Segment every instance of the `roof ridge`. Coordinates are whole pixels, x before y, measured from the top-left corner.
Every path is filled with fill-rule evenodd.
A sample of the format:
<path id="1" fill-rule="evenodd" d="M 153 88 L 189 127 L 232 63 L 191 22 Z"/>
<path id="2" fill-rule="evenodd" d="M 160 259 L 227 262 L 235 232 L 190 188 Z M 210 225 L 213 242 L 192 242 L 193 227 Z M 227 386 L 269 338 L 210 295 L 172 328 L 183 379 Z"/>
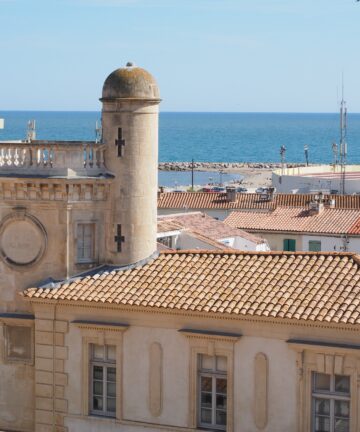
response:
<path id="1" fill-rule="evenodd" d="M 231 249 L 219 250 L 197 249 L 189 249 L 187 250 L 175 250 L 161 251 L 158 253 L 163 254 L 215 254 L 224 255 L 228 254 L 237 255 L 253 255 L 276 256 L 289 256 L 294 255 L 298 256 L 302 255 L 315 256 L 347 256 L 351 257 L 355 260 L 360 263 L 360 255 L 353 252 L 347 252 L 325 251 L 316 252 L 304 251 L 294 251 L 296 252 L 288 251 L 243 251 Z"/>

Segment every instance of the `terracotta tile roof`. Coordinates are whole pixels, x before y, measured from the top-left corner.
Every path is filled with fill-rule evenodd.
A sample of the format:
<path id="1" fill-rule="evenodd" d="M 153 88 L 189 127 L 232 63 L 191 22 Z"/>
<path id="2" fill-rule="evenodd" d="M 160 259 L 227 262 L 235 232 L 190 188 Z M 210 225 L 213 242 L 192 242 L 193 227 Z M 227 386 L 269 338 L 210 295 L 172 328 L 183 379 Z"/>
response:
<path id="1" fill-rule="evenodd" d="M 360 217 L 350 228 L 348 232 L 348 234 L 359 235 L 360 235 Z"/>
<path id="2" fill-rule="evenodd" d="M 51 288 L 29 288 L 22 293 L 25 298 L 35 299 L 120 305 L 127 307 L 223 314 L 239 316 L 267 317 L 274 318 L 350 324 L 360 324 L 360 262 L 358 256 L 350 253 L 311 253 L 267 252 L 205 251 L 163 251 L 159 256 L 140 266 L 122 269 L 113 269 L 60 283 Z"/>
<path id="3" fill-rule="evenodd" d="M 157 232 L 159 233 L 163 233 L 177 231 L 183 229 L 183 226 L 175 221 L 174 221 L 170 219 L 160 219 L 158 216 L 157 225 Z"/>
<path id="4" fill-rule="evenodd" d="M 169 250 L 172 248 L 170 248 L 164 244 L 163 243 L 157 242 L 157 251 L 159 252 L 165 250 Z"/>
<path id="5" fill-rule="evenodd" d="M 306 208 L 277 207 L 273 212 L 253 212 L 233 211 L 223 222 L 233 227 L 235 227 L 246 230 L 263 231 L 300 232 L 326 234 L 342 234 L 349 233 L 353 226 L 360 218 L 360 210 L 342 209 L 330 209 L 326 208 L 319 214 L 311 215 L 310 211 Z"/>
<path id="6" fill-rule="evenodd" d="M 230 237 L 241 237 L 256 244 L 264 243 L 264 240 L 252 234 L 250 234 L 242 230 L 232 227 L 201 212 L 192 212 L 188 213 L 182 213 L 158 216 L 158 232 L 165 232 L 167 227 L 169 232 L 180 228 L 185 229 L 204 238 L 207 238 L 218 241 Z"/>
<path id="7" fill-rule="evenodd" d="M 220 193 L 187 192 L 183 193 L 162 193 L 158 199 L 158 209 L 193 209 L 197 210 L 206 209 L 237 209 L 241 210 L 252 209 L 257 209 L 270 210 L 278 206 L 292 206 L 303 207 L 308 205 L 314 196 L 310 194 L 275 194 L 272 201 L 268 201 L 261 199 L 261 194 L 249 193 L 236 193 L 236 202 L 231 202 L 227 201 L 225 193 Z M 334 199 L 336 208 L 360 209 L 360 195 L 323 195 L 326 201 Z"/>
<path id="8" fill-rule="evenodd" d="M 203 235 L 200 233 L 194 231 L 186 230 L 185 230 L 188 235 L 201 241 L 206 244 L 201 247 L 198 248 L 200 249 L 204 249 L 208 247 L 208 246 L 212 246 L 217 249 L 224 250 L 237 250 L 234 248 L 230 247 L 226 244 L 222 243 L 221 241 L 215 240 L 208 236 Z M 208 248 L 211 249 L 213 248 Z"/>

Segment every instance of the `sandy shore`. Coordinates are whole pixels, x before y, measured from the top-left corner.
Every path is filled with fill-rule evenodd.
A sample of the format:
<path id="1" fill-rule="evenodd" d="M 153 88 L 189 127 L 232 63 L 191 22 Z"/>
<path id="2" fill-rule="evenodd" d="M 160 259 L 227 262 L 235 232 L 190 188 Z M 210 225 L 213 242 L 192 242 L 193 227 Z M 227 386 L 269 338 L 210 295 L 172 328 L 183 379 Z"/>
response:
<path id="1" fill-rule="evenodd" d="M 223 168 L 222 170 L 225 174 L 226 172 L 231 173 L 235 173 L 240 175 L 244 177 L 242 181 L 241 180 L 241 185 L 245 187 L 250 191 L 259 187 L 264 186 L 271 186 L 271 176 L 273 169 L 267 168 L 240 167 L 238 168 Z M 198 171 L 207 171 L 209 170 L 199 168 Z"/>
<path id="2" fill-rule="evenodd" d="M 242 186 L 248 189 L 249 192 L 254 192 L 258 187 L 265 186 L 271 186 L 272 171 L 279 167 L 265 164 L 221 164 L 222 165 L 229 165 L 219 167 L 220 164 L 209 164 L 206 163 L 200 164 L 193 170 L 196 172 L 207 172 L 212 173 L 221 171 L 224 173 L 238 174 L 244 178 L 238 183 L 232 183 L 236 186 Z M 190 170 L 186 163 L 171 163 L 171 169 L 164 169 L 164 165 L 159 164 L 159 170 L 168 171 L 190 171 Z M 176 189 L 187 190 L 189 186 L 183 186 L 179 185 Z M 194 186 L 196 189 L 205 186 L 203 185 Z M 167 190 L 171 190 L 173 188 L 166 188 Z"/>
<path id="3" fill-rule="evenodd" d="M 252 192 L 259 187 L 264 186 L 271 186 L 272 171 L 281 167 L 280 163 L 240 163 L 219 162 L 215 163 L 211 162 L 194 162 L 194 171 L 212 172 L 216 171 L 218 172 L 239 174 L 239 175 L 243 176 L 243 180 L 237 185 L 241 185 L 247 188 L 249 192 Z M 192 162 L 159 162 L 159 170 L 164 171 L 190 171 L 192 166 Z M 305 166 L 304 164 L 298 163 L 291 163 L 287 162 L 287 167 Z M 178 187 L 178 189 L 182 189 L 182 187 Z"/>

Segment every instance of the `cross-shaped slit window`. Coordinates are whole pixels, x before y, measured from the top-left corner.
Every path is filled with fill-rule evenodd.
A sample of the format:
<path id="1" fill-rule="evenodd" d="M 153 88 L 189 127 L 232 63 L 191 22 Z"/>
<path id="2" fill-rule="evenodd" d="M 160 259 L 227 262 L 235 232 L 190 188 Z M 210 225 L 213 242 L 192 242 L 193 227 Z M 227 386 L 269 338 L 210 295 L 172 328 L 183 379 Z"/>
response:
<path id="1" fill-rule="evenodd" d="M 125 242 L 125 238 L 122 234 L 121 228 L 121 224 L 117 224 L 116 234 L 114 240 L 116 242 L 117 248 L 117 252 L 121 252 L 122 250 L 122 243 Z"/>
<path id="2" fill-rule="evenodd" d="M 118 152 L 117 156 L 120 157 L 124 156 L 124 151 L 125 141 L 122 137 L 122 128 L 118 128 L 118 136 L 116 140 L 115 141 L 115 145 L 117 146 L 117 150 Z"/>

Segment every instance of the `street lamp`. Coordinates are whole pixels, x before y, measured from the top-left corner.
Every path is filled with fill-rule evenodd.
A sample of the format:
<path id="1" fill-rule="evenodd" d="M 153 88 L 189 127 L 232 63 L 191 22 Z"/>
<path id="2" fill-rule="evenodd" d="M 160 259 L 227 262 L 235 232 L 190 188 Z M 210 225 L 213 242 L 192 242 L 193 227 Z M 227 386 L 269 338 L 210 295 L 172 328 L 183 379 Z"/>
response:
<path id="1" fill-rule="evenodd" d="M 222 176 L 224 173 L 224 171 L 223 170 L 219 170 L 220 182 L 220 184 L 218 185 L 222 186 L 223 185 L 222 182 Z"/>
<path id="2" fill-rule="evenodd" d="M 286 147 L 283 145 L 282 144 L 280 148 L 281 164 L 281 170 L 283 176 L 284 174 L 285 157 L 286 151 Z"/>
<path id="3" fill-rule="evenodd" d="M 308 145 L 304 145 L 304 150 L 306 163 L 307 167 L 309 164 L 309 158 L 308 149 Z"/>

